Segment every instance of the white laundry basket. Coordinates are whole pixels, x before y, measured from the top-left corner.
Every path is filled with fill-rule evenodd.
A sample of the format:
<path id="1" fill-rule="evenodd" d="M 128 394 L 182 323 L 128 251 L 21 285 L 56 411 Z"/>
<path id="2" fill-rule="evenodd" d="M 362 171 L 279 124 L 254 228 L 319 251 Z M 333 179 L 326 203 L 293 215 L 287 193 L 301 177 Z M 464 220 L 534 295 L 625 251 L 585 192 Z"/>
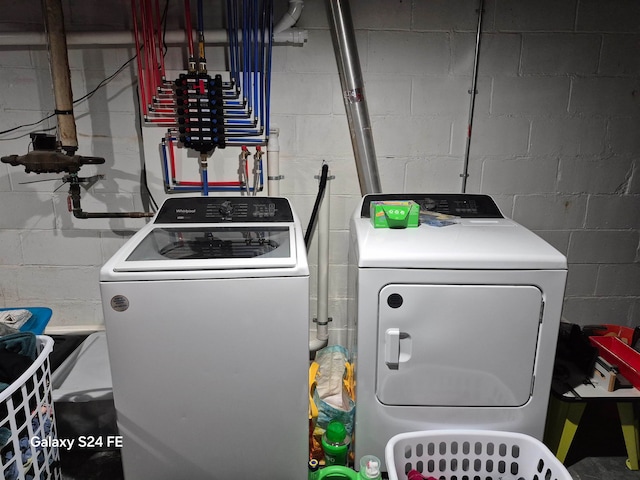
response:
<path id="1" fill-rule="evenodd" d="M 42 440 L 49 441 L 57 438 L 52 398 L 51 378 L 49 356 L 53 349 L 54 340 L 47 336 L 37 336 L 37 356 L 30 368 L 8 387 L 0 393 L 0 428 L 3 433 L 10 435 L 7 442 L 0 451 L 0 480 L 22 480 L 31 479 L 38 480 L 61 479 L 61 474 L 59 467 L 59 453 L 57 448 L 41 444 Z"/>
<path id="2" fill-rule="evenodd" d="M 545 445 L 533 437 L 518 433 L 481 430 L 434 430 L 399 434 L 391 438 L 385 448 L 385 459 L 390 480 L 406 480 L 409 470 L 418 470 L 426 477 L 430 476 L 442 480 L 572 480 L 571 476 L 562 464 Z"/>

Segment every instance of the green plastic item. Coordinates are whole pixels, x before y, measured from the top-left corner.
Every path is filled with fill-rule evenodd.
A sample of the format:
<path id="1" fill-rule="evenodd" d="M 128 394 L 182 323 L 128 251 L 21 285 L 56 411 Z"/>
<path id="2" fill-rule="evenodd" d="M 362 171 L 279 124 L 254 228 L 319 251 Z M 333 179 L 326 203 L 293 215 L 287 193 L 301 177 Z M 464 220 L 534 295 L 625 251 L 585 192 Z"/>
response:
<path id="1" fill-rule="evenodd" d="M 322 437 L 322 445 L 325 456 L 325 461 L 327 466 L 335 466 L 333 465 L 343 466 L 347 465 L 350 440 L 350 436 L 348 435 L 345 427 L 340 421 L 332 420 L 328 424 L 325 432 Z"/>
<path id="2" fill-rule="evenodd" d="M 347 467 L 343 466 L 329 466 L 319 470 L 316 477 L 317 480 L 358 480 L 358 473 L 351 469 Z"/>
<path id="3" fill-rule="evenodd" d="M 419 205 L 415 202 L 411 200 L 396 200 L 394 201 L 373 201 L 370 205 L 370 217 L 374 228 L 394 228 L 398 229 L 419 227 Z"/>

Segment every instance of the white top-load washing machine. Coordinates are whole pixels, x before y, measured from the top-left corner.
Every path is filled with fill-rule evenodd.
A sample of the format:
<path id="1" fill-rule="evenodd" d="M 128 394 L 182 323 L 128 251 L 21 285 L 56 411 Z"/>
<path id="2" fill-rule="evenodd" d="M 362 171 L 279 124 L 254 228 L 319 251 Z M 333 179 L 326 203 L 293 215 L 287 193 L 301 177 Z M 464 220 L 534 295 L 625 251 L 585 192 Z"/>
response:
<path id="1" fill-rule="evenodd" d="M 350 221 L 350 320 L 355 323 L 355 336 L 356 412 L 354 444 L 356 459 L 368 453 L 384 460 L 384 446 L 396 433 L 442 428 L 481 428 L 525 433 L 541 439 L 543 435 L 567 270 L 565 257 L 529 230 L 502 215 L 491 198 L 483 195 L 429 194 L 366 195 Z M 415 200 L 425 210 L 459 217 L 453 225 L 437 226 L 424 223 L 415 228 L 398 229 L 374 228 L 369 217 L 371 201 Z"/>
<path id="2" fill-rule="evenodd" d="M 101 269 L 100 282 L 118 426 L 123 439 L 122 456 L 126 480 L 268 478 L 299 480 L 307 475 L 308 443 L 308 355 L 309 271 L 300 222 L 285 198 L 253 197 L 200 197 L 167 199 L 151 222 L 134 235 Z"/>

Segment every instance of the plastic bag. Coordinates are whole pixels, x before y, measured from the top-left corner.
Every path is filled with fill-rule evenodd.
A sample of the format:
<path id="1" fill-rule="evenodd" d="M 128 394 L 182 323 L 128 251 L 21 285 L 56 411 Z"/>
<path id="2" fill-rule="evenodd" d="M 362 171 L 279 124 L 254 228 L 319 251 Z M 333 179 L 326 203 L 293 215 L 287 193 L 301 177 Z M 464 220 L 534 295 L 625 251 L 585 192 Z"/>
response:
<path id="1" fill-rule="evenodd" d="M 315 362 L 311 363 L 309 379 L 310 387 L 309 391 L 310 409 L 310 457 L 320 460 L 324 459 L 321 444 L 321 438 L 330 420 L 339 420 L 345 427 L 348 433 L 352 436 L 355 410 L 353 368 L 349 361 L 348 352 L 344 347 L 337 345 L 331 345 L 317 352 Z"/>

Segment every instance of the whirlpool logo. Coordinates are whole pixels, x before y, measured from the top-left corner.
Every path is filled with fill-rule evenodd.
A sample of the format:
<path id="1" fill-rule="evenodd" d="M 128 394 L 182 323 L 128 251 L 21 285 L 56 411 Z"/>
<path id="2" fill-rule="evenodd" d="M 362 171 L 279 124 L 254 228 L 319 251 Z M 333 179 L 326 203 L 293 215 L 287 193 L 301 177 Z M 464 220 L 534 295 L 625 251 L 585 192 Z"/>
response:
<path id="1" fill-rule="evenodd" d="M 196 209 L 187 209 L 181 208 L 183 209 L 177 209 L 174 211 L 178 214 L 192 214 L 196 212 Z"/>

